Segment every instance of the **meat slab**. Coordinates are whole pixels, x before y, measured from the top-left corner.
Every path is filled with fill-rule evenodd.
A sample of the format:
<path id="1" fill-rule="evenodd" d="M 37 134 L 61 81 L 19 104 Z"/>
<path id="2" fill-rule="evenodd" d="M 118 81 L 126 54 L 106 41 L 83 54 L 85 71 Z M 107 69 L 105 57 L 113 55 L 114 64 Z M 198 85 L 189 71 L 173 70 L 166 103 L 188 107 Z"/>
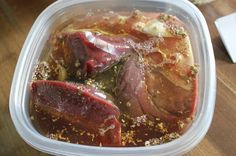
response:
<path id="1" fill-rule="evenodd" d="M 89 76 L 95 75 L 96 73 L 104 71 L 108 68 L 113 64 L 117 62 L 125 55 L 131 52 L 132 48 L 127 44 L 124 37 L 119 36 L 102 34 L 98 32 L 82 31 L 77 31 L 72 33 L 70 32 L 65 32 L 56 39 L 56 43 L 54 43 L 55 49 L 56 49 L 53 53 L 53 59 L 57 62 L 63 61 L 63 66 L 67 67 L 67 72 L 73 75 L 77 75 L 77 77 L 82 78 Z"/>
<path id="2" fill-rule="evenodd" d="M 66 82 L 54 81 L 41 80 L 32 82 L 31 87 L 32 96 L 33 103 L 41 109 L 55 116 L 64 118 L 70 122 L 79 124 L 88 130 L 99 134 L 101 138 L 102 145 L 115 146 L 119 146 L 121 143 L 121 126 L 118 120 L 120 113 L 118 108 L 113 104 L 112 99 L 109 99 L 108 96 L 101 91 L 99 91 L 91 87 L 80 84 Z"/>

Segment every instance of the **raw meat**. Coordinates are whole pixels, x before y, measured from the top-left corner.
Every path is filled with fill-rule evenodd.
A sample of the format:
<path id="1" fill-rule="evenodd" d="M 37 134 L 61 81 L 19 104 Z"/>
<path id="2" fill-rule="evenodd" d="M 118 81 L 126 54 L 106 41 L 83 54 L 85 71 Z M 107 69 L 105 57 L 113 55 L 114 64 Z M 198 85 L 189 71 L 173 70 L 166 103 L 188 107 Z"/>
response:
<path id="1" fill-rule="evenodd" d="M 100 134 L 101 138 L 101 143 L 104 145 L 116 146 L 120 145 L 121 139 L 121 128 L 120 124 L 118 120 L 120 113 L 118 108 L 113 104 L 112 99 L 109 99 L 109 97 L 101 91 L 99 91 L 91 87 L 80 84 L 64 82 L 56 81 L 39 80 L 32 82 L 31 86 L 32 98 L 34 104 L 43 110 L 53 115 L 58 117 L 62 117 L 69 121 L 73 123 L 77 123 L 88 129 L 88 131 L 92 131 Z"/>

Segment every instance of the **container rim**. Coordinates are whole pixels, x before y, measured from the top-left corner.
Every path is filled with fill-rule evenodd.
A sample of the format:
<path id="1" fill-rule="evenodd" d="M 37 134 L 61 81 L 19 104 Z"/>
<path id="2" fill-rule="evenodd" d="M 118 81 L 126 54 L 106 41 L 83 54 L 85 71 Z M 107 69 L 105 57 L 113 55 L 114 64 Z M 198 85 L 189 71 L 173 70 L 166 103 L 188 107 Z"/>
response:
<path id="1" fill-rule="evenodd" d="M 94 2 L 94 0 L 59 0 L 47 7 L 38 17 L 32 27 L 25 41 L 18 60 L 13 79 L 10 93 L 9 106 L 11 117 L 16 128 L 21 137 L 31 146 L 41 151 L 51 154 L 74 155 L 82 154 L 91 155 L 119 155 L 123 154 L 128 155 L 143 155 L 147 154 L 154 155 L 158 153 L 161 155 L 179 155 L 185 153 L 190 150 L 201 141 L 207 132 L 212 121 L 215 103 L 216 83 L 216 78 L 215 63 L 212 45 L 207 25 L 202 13 L 198 9 L 198 8 L 186 0 L 179 0 L 177 3 L 172 0 L 148 0 L 145 2 L 163 2 L 175 5 L 181 8 L 187 7 L 193 10 L 197 18 L 196 20 L 201 24 L 204 40 L 206 44 L 205 50 L 209 52 L 205 57 L 205 69 L 207 72 L 210 68 L 212 73 L 208 72 L 204 77 L 204 85 L 207 84 L 204 90 L 204 101 L 209 104 L 204 106 L 204 112 L 201 112 L 190 129 L 182 136 L 178 139 L 161 145 L 146 147 L 100 147 L 84 145 L 80 145 L 57 141 L 38 135 L 36 130 L 33 129 L 28 125 L 24 114 L 18 110 L 22 106 L 19 106 L 24 99 L 20 95 L 21 88 L 29 84 L 26 82 L 21 82 L 22 75 L 25 73 L 24 68 L 21 64 L 21 62 L 26 63 L 29 56 L 30 47 L 34 40 L 35 36 L 39 35 L 37 30 L 56 12 L 66 7 L 68 7 L 74 4 L 78 4 L 86 2 Z M 205 126 L 199 126 L 201 122 L 205 122 Z M 136 0 L 135 2 L 143 1 L 141 0 Z M 105 0 L 97 0 L 101 2 Z M 192 131 L 195 129 L 199 131 Z M 203 114 L 208 114 L 207 116 Z"/>

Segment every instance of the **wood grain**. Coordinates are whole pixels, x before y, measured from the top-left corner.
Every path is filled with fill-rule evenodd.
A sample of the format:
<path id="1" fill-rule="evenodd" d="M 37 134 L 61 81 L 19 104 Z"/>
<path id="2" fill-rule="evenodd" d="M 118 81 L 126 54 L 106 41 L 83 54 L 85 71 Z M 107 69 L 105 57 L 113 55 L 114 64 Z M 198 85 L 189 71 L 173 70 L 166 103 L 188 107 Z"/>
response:
<path id="1" fill-rule="evenodd" d="M 24 41 L 34 21 L 43 9 L 53 2 L 50 0 L 42 0 L 38 1 L 34 0 L 25 0 L 19 1 L 15 0 L 3 1 L 5 0 L 0 0 L 0 74 L 1 72 L 0 81 L 0 155 L 9 156 L 13 155 L 18 156 L 29 155 L 46 155 L 32 148 L 23 141 L 17 133 L 13 124 L 10 117 L 8 101 L 11 83 L 16 63 L 21 49 Z"/>
<path id="2" fill-rule="evenodd" d="M 53 0 L 20 0 L 22 1 L 14 0 L 0 0 L 0 74 L 1 72 L 0 81 L 0 155 L 17 155 L 15 156 L 46 155 L 45 154 L 35 150 L 25 143 L 16 132 L 10 117 L 8 99 L 9 101 L 9 95 L 12 78 L 17 60 L 24 41 L 34 21 L 43 9 L 53 2 Z M 199 7 L 206 19 L 208 24 L 214 49 L 217 71 L 217 95 L 215 112 L 212 124 L 206 136 L 200 144 L 185 156 L 196 156 L 200 155 L 205 156 L 219 156 L 223 155 L 227 156 L 231 156 L 235 155 L 236 147 L 236 77 L 236 64 L 232 64 L 232 63 L 221 40 L 214 24 L 214 21 L 218 18 L 231 13 L 236 12 L 236 0 L 217 0 L 212 3 L 200 6 Z"/>

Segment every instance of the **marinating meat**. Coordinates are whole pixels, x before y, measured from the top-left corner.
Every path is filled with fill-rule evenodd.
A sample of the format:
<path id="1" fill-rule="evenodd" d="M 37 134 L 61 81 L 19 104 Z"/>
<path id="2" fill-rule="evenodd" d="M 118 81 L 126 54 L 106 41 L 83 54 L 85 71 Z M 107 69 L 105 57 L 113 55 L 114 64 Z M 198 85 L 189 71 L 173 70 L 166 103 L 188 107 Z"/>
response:
<path id="1" fill-rule="evenodd" d="M 122 36 L 118 36 L 103 34 L 99 32 L 88 31 L 84 30 L 85 31 L 66 32 L 62 34 L 56 38 L 55 49 L 52 54 L 53 61 L 58 62 L 63 66 L 67 67 L 67 72 L 71 75 L 73 75 L 80 79 L 86 78 L 87 76 L 91 76 L 103 71 L 110 67 L 112 64 L 116 63 L 125 55 L 129 54 L 132 50 L 130 46 L 125 42 L 126 38 Z"/>
<path id="2" fill-rule="evenodd" d="M 145 146 L 162 144 L 180 137 L 188 128 L 191 124 L 194 117 L 196 104 L 197 78 L 197 67 L 194 63 L 190 39 L 187 30 L 184 25 L 177 17 L 163 13 L 157 13 L 141 12 L 137 10 L 130 14 L 126 12 L 109 12 L 77 19 L 72 19 L 70 24 L 53 32 L 48 42 L 49 47 L 44 48 L 47 54 L 38 64 L 34 73 L 31 85 L 31 115 L 34 119 L 33 122 L 40 132 L 49 138 L 73 143 L 100 146 Z"/>
<path id="3" fill-rule="evenodd" d="M 40 80 L 32 83 L 31 88 L 33 102 L 37 107 L 54 115 L 55 116 L 62 117 L 71 122 L 72 123 L 78 124 L 90 131 L 100 134 L 101 138 L 101 143 L 104 145 L 121 145 L 120 124 L 117 120 L 120 114 L 119 110 L 113 103 L 111 99 L 105 94 L 101 91 L 95 90 L 95 89 L 85 85 L 65 82 Z"/>

